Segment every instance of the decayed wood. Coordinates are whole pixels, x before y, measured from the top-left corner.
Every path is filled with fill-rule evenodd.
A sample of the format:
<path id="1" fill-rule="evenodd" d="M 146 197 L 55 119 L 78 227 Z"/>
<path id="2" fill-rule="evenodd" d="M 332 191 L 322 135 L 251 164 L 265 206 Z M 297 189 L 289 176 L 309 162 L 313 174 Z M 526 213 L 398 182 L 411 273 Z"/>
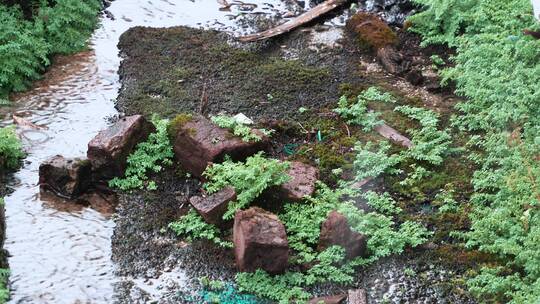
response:
<path id="1" fill-rule="evenodd" d="M 271 29 L 262 32 L 241 37 L 238 39 L 242 42 L 250 42 L 267 39 L 273 37 L 280 35 L 311 21 L 316 18 L 328 12 L 329 12 L 348 1 L 346 0 L 327 0 L 305 13 L 285 23 Z"/>
<path id="2" fill-rule="evenodd" d="M 372 178 L 365 178 L 365 179 L 358 181 L 350 185 L 351 188 L 354 189 L 359 189 L 361 188 L 372 180 Z"/>
<path id="3" fill-rule="evenodd" d="M 410 148 L 413 146 L 412 141 L 406 137 L 401 134 L 396 130 L 384 123 L 383 124 L 377 125 L 374 129 L 377 133 L 386 138 L 393 141 L 398 144 L 402 145 L 403 147 Z"/>

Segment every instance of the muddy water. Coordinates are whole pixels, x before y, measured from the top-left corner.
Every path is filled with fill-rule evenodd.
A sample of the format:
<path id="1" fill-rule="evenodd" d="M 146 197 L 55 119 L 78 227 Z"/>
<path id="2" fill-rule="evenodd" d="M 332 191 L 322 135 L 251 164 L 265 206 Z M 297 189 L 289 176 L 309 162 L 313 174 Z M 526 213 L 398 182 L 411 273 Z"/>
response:
<path id="1" fill-rule="evenodd" d="M 28 155 L 23 167 L 15 176 L 10 185 L 15 191 L 6 198 L 7 233 L 6 248 L 10 253 L 12 303 L 111 303 L 113 284 L 120 279 L 114 276 L 114 266 L 111 260 L 111 237 L 114 226 L 112 218 L 89 208 L 76 208 L 63 202 L 52 202 L 41 196 L 37 185 L 39 164 L 48 157 L 58 154 L 66 156 L 80 156 L 85 154 L 87 142 L 101 129 L 107 126 L 107 117 L 118 115 L 113 104 L 119 88 L 117 72 L 120 60 L 116 46 L 120 35 L 130 27 L 138 25 L 157 27 L 184 25 L 218 28 L 233 31 L 238 28 L 235 24 L 235 16 L 254 13 L 274 13 L 283 12 L 278 1 L 263 1 L 254 6 L 233 6 L 230 11 L 219 11 L 220 5 L 214 0 L 179 1 L 171 0 L 116 0 L 109 9 L 109 17 L 102 18 L 101 24 L 91 39 L 90 50 L 75 55 L 58 58 L 44 77 L 31 91 L 15 96 L 12 107 L 0 109 L 2 124 L 11 123 L 12 113 L 43 128 L 38 129 L 19 127 L 18 131 L 23 139 Z"/>

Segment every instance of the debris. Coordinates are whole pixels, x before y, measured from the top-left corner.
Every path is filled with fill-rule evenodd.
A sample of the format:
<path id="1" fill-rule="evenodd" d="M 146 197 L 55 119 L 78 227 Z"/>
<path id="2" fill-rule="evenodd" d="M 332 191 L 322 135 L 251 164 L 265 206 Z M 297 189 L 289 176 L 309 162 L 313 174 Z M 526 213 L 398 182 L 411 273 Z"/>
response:
<path id="1" fill-rule="evenodd" d="M 311 299 L 308 303 L 309 304 L 340 304 L 345 303 L 345 302 L 347 298 L 347 294 L 342 294 L 340 295 L 328 296 L 315 298 Z"/>
<path id="2" fill-rule="evenodd" d="M 312 166 L 299 162 L 291 162 L 290 168 L 286 173 L 291 177 L 290 181 L 280 186 L 280 191 L 281 199 L 287 201 L 302 201 L 304 197 L 312 195 L 315 191 L 317 181 L 319 177 L 319 170 Z"/>
<path id="3" fill-rule="evenodd" d="M 15 124 L 20 126 L 38 130 L 44 130 L 48 129 L 48 128 L 44 126 L 40 126 L 33 123 L 21 117 L 14 115 L 12 115 L 13 120 Z"/>
<path id="4" fill-rule="evenodd" d="M 207 119 L 201 116 L 196 116 L 178 126 L 174 135 L 173 148 L 176 158 L 187 172 L 200 178 L 209 164 L 222 161 L 226 154 L 236 161 L 240 161 L 262 150 L 265 150 L 269 143 L 269 138 L 261 134 L 262 140 L 257 142 L 246 142 L 235 136 L 228 130 L 219 127 Z"/>
<path id="5" fill-rule="evenodd" d="M 123 118 L 108 128 L 99 132 L 88 144 L 87 156 L 92 165 L 92 169 L 97 173 L 98 177 L 107 179 L 117 176 L 122 176 L 127 165 L 127 158 L 135 148 L 137 144 L 147 139 L 150 133 L 154 132 L 155 127 L 141 115 L 134 115 Z"/>
<path id="6" fill-rule="evenodd" d="M 365 49 L 378 50 L 385 47 L 397 45 L 398 39 L 396 33 L 377 15 L 364 12 L 359 12 L 351 17 L 347 22 L 346 27 L 349 31 L 355 34 L 360 47 Z"/>
<path id="7" fill-rule="evenodd" d="M 383 124 L 377 125 L 374 129 L 377 133 L 386 138 L 406 148 L 411 148 L 413 145 L 411 140 L 399 133 L 399 132 L 388 125 L 384 123 Z"/>
<path id="8" fill-rule="evenodd" d="M 265 31 L 241 37 L 238 39 L 242 42 L 250 42 L 262 40 L 277 36 L 290 31 L 302 25 L 307 23 L 320 16 L 331 11 L 347 2 L 346 0 L 328 0 L 318 5 L 309 11 L 285 23 L 278 26 Z"/>
<path id="9" fill-rule="evenodd" d="M 348 303 L 351 304 L 367 304 L 367 298 L 366 291 L 363 289 L 358 289 L 356 290 L 349 290 L 348 295 Z"/>
<path id="10" fill-rule="evenodd" d="M 398 75 L 404 70 L 400 67 L 403 61 L 401 54 L 396 51 L 393 46 L 388 46 L 377 49 L 377 59 L 385 69 L 387 71 L 390 73 Z"/>

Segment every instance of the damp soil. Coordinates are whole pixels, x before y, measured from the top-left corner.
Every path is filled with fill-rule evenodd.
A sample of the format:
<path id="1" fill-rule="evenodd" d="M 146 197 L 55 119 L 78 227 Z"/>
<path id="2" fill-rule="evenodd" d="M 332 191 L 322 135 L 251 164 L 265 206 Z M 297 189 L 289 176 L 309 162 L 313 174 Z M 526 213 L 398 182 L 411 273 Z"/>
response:
<path id="1" fill-rule="evenodd" d="M 402 77 L 386 73 L 376 61 L 373 52 L 358 47 L 356 40 L 338 28 L 323 26 L 316 24 L 270 41 L 247 46 L 238 44 L 228 35 L 222 32 L 181 27 L 162 29 L 135 27 L 123 34 L 119 44 L 123 60 L 119 71 L 122 87 L 116 104 L 119 111 L 128 114 L 160 115 L 167 118 L 184 112 L 211 115 L 225 112 L 230 114 L 243 113 L 262 125 L 276 130 L 270 155 L 277 158 L 297 159 L 319 166 L 323 181 L 332 184 L 337 178 L 330 173 L 337 168 L 350 169 L 355 142 L 382 139 L 377 135 L 364 133 L 359 128 L 347 126 L 331 112 L 340 95 L 353 96 L 369 86 L 380 86 L 398 97 L 398 103 L 427 107 L 440 113 L 445 125 L 458 98 L 450 93 L 450 89 L 437 86 L 438 79 L 429 77 L 423 85 L 413 86 Z M 167 230 L 166 226 L 186 211 L 189 197 L 200 191 L 200 182 L 187 176 L 181 171 L 171 169 L 153 178 L 160 185 L 156 193 L 140 192 L 122 194 L 113 237 L 113 259 L 118 267 L 117 271 L 127 278 L 117 286 L 117 295 L 122 303 L 153 301 L 160 303 L 185 303 L 188 296 L 196 297 L 200 288 L 198 279 L 203 276 L 222 281 L 233 281 L 235 271 L 232 250 L 219 249 L 204 242 L 186 243 Z M 359 272 L 354 286 L 316 286 L 312 291 L 316 296 L 342 292 L 350 287 L 361 287 L 367 290 L 370 303 L 474 303 L 464 287 L 462 277 L 467 265 L 445 258 L 439 252 L 440 244 L 433 244 L 422 249 L 410 250 L 400 256 L 383 259 Z M 417 36 L 400 31 L 398 50 L 406 57 L 411 59 L 415 67 L 435 74 L 429 56 L 436 54 L 446 56 L 450 51 L 444 48 L 422 49 Z M 388 123 L 404 134 L 415 124 L 388 109 L 382 108 L 383 116 Z M 421 206 L 427 199 L 406 209 L 409 217 L 425 221 L 435 231 L 440 223 L 428 222 Z M 367 185 L 372 189 L 394 189 L 392 181 L 384 180 Z M 440 175 L 450 179 L 456 167 L 450 166 Z M 436 184 L 426 186 L 427 192 L 435 193 Z M 410 194 L 404 191 L 402 204 L 406 205 Z M 451 165 L 459 166 L 459 157 Z"/>

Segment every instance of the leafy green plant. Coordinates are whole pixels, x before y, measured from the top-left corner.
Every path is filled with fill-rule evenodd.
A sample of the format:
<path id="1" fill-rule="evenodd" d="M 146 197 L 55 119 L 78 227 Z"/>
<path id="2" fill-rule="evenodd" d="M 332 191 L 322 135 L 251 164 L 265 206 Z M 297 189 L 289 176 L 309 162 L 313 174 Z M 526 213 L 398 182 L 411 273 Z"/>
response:
<path id="1" fill-rule="evenodd" d="M 187 214 L 183 216 L 177 221 L 169 224 L 168 227 L 172 230 L 179 236 L 185 237 L 187 241 L 192 241 L 198 239 L 205 239 L 225 248 L 231 248 L 234 246 L 231 242 L 222 240 L 220 236 L 220 230 L 216 226 L 206 223 L 204 220 L 195 210 L 191 209 Z"/>
<path id="2" fill-rule="evenodd" d="M 115 178 L 108 182 L 110 186 L 124 190 L 142 189 L 145 188 L 148 190 L 156 190 L 157 187 L 154 181 L 149 181 L 148 174 L 160 172 L 164 166 L 170 166 L 172 163 L 173 153 L 171 144 L 167 132 L 168 120 L 164 119 L 160 119 L 153 117 L 152 121 L 156 128 L 156 132 L 150 134 L 147 140 L 137 145 L 136 150 L 127 158 L 127 169 L 123 178 Z"/>
<path id="3" fill-rule="evenodd" d="M 54 6 L 50 7 L 46 6 L 42 6 L 39 11 L 38 20 L 43 23 L 45 34 L 45 39 L 51 46 L 51 53 L 63 53 L 61 54 L 71 53 L 82 50 L 86 47 L 86 42 L 97 25 L 97 13 L 101 7 L 100 1 L 92 0 L 56 0 Z"/>
<path id="4" fill-rule="evenodd" d="M 456 54 L 452 59 L 453 65 L 441 72 L 444 82 L 454 81 L 457 94 L 467 97 L 467 101 L 457 104 L 456 109 L 460 112 L 453 120 L 454 126 L 471 135 L 468 145 L 474 153 L 469 155 L 478 167 L 472 181 L 474 192 L 470 200 L 472 209 L 469 213 L 472 230 L 462 234 L 467 246 L 498 257 L 499 263 L 486 265 L 468 281 L 471 292 L 487 302 L 522 303 L 537 303 L 540 299 L 540 250 L 538 239 L 540 232 L 540 189 L 540 165 L 538 154 L 540 147 L 540 112 L 538 106 L 538 84 L 540 80 L 540 50 L 538 41 L 522 34 L 523 29 L 539 29 L 538 22 L 533 18 L 530 1 L 517 0 L 465 1 L 455 0 L 414 0 L 427 9 L 411 18 L 412 29 L 424 37 L 424 45 L 432 43 L 445 43 L 456 48 Z"/>
<path id="5" fill-rule="evenodd" d="M 369 102 L 373 102 L 375 101 L 379 102 L 394 103 L 395 99 L 388 93 L 384 93 L 374 87 L 370 87 L 359 95 L 358 95 L 355 103 L 350 104 L 346 96 L 341 97 L 338 103 L 338 108 L 334 109 L 334 112 L 338 113 L 342 117 L 347 120 L 348 123 L 362 126 L 365 132 L 369 132 L 375 127 L 383 123 L 383 122 L 380 118 L 380 113 L 369 110 L 368 106 Z"/>
<path id="6" fill-rule="evenodd" d="M 362 194 L 363 198 L 366 199 L 368 205 L 373 208 L 377 212 L 387 215 L 393 215 L 400 214 L 403 210 L 397 206 L 393 198 L 387 193 L 379 194 L 373 191 L 368 191 Z"/>
<path id="7" fill-rule="evenodd" d="M 214 164 L 206 169 L 203 173 L 207 180 L 204 186 L 205 190 L 209 193 L 214 193 L 228 186 L 234 187 L 237 194 L 237 200 L 228 204 L 228 211 L 224 214 L 224 219 L 231 219 L 237 210 L 244 208 L 250 204 L 255 199 L 266 189 L 270 187 L 280 185 L 287 182 L 290 178 L 286 173 L 290 164 L 274 159 L 269 159 L 264 157 L 262 152 L 247 158 L 245 162 L 235 162 L 227 160 L 219 164 Z"/>
<path id="8" fill-rule="evenodd" d="M 101 7 L 100 0 L 56 0 L 53 6 L 48 7 L 48 1 L 41 1 L 37 14 L 33 20 L 25 20 L 18 7 L 8 7 L 0 3 L 0 45 L 0 98 L 6 98 L 11 91 L 21 91 L 27 88 L 31 81 L 39 78 L 41 73 L 50 63 L 49 58 L 52 54 L 61 53 L 71 53 L 83 49 L 86 45 L 86 41 L 97 24 L 97 13 Z"/>
<path id="9" fill-rule="evenodd" d="M 307 199 L 307 204 L 286 204 L 284 213 L 279 216 L 284 223 L 287 229 L 289 245 L 295 250 L 294 262 L 299 264 L 308 263 L 313 266 L 308 270 L 303 272 L 295 272 L 289 271 L 282 275 L 272 276 L 261 270 L 254 273 L 237 273 L 237 284 L 241 290 L 274 300 L 280 303 L 303 303 L 311 296 L 303 288 L 320 283 L 330 282 L 340 284 L 348 284 L 352 282 L 355 267 L 366 265 L 382 257 L 392 254 L 401 253 L 406 246 L 416 246 L 426 241 L 430 234 L 424 227 L 417 223 L 407 222 L 397 226 L 391 217 L 374 212 L 368 213 L 358 209 L 351 201 L 346 201 L 345 197 L 358 195 L 355 190 L 348 188 L 339 188 L 334 191 L 320 182 L 316 195 Z M 318 241 L 321 224 L 332 210 L 337 210 L 346 216 L 353 230 L 366 234 L 369 238 L 368 249 L 371 254 L 368 258 L 357 258 L 350 261 L 344 261 L 344 249 L 338 246 L 331 247 L 321 252 L 315 251 Z"/>
<path id="10" fill-rule="evenodd" d="M 339 263 L 343 262 L 345 254 L 344 249 L 338 246 L 333 246 L 318 254 L 316 258 L 317 263 L 311 268 L 304 273 L 296 272 L 287 272 L 282 275 L 273 276 L 259 269 L 254 273 L 238 273 L 236 276 L 236 281 L 240 291 L 251 293 L 285 304 L 292 303 L 304 303 L 312 296 L 302 288 L 312 286 L 315 284 L 327 282 L 342 283 L 352 283 L 354 270 L 350 267 L 346 266 L 338 267 Z"/>
<path id="11" fill-rule="evenodd" d="M 6 269 L 0 268 L 0 303 L 6 303 L 8 300 L 10 295 L 9 290 L 7 286 L 8 276 L 9 278 L 10 273 L 9 269 Z"/>
<path id="12" fill-rule="evenodd" d="M 425 161 L 433 165 L 440 165 L 443 161 L 445 156 L 454 151 L 451 147 L 451 137 L 447 130 L 438 130 L 439 118 L 438 114 L 430 110 L 407 106 L 400 106 L 395 108 L 395 111 L 398 111 L 419 122 L 422 127 L 418 130 L 408 130 L 412 137 L 413 146 L 404 152 L 404 157 L 409 157 L 415 160 Z"/>
<path id="13" fill-rule="evenodd" d="M 24 153 L 22 149 L 22 144 L 17 136 L 13 127 L 5 127 L 0 129 L 0 171 L 3 169 L 14 169 L 19 165 L 20 159 L 24 158 Z"/>
<path id="14" fill-rule="evenodd" d="M 394 167 L 402 161 L 402 156 L 394 154 L 389 155 L 389 151 L 392 146 L 386 141 L 382 141 L 378 143 L 379 147 L 375 147 L 375 143 L 369 142 L 364 145 L 360 142 L 356 144 L 354 149 L 357 154 L 353 163 L 353 167 L 356 173 L 355 181 L 360 181 L 369 178 L 376 177 L 384 173 L 395 174 L 400 173 L 400 171 Z"/>
<path id="15" fill-rule="evenodd" d="M 257 142 L 262 140 L 262 137 L 254 132 L 250 126 L 237 121 L 234 117 L 222 115 L 210 117 L 213 122 L 220 127 L 228 129 L 232 131 L 234 135 L 240 137 L 243 141 L 248 142 Z M 262 135 L 269 136 L 273 132 L 265 129 L 257 129 Z"/>

